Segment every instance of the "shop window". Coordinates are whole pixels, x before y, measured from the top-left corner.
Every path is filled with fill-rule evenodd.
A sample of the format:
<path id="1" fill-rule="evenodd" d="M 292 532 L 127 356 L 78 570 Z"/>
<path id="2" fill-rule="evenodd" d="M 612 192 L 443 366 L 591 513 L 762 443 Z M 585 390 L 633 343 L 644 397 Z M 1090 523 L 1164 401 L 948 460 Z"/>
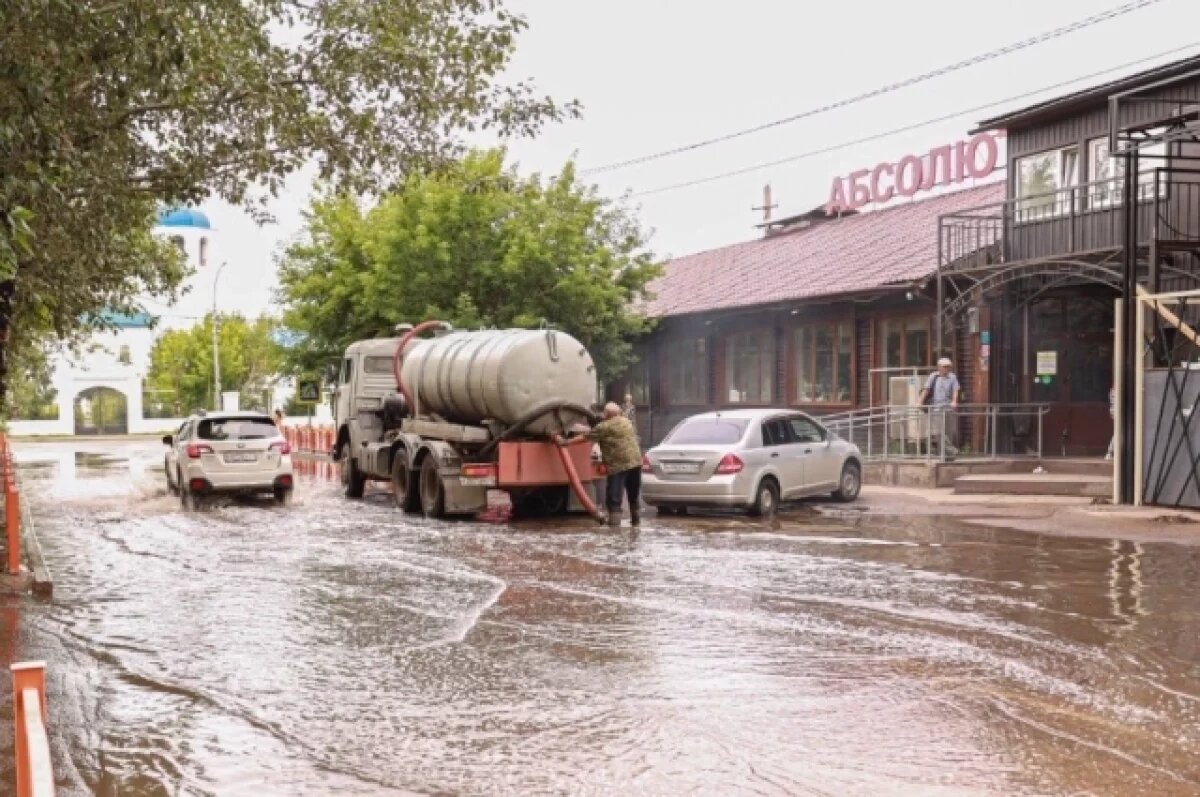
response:
<path id="1" fill-rule="evenodd" d="M 1082 199 L 1077 192 L 1066 190 L 1078 187 L 1080 174 L 1078 148 L 1072 147 L 1035 154 L 1017 159 L 1016 163 L 1017 183 L 1017 222 L 1035 221 L 1069 213 L 1073 202 L 1079 207 Z"/>
<path id="2" fill-rule="evenodd" d="M 703 405 L 708 403 L 709 368 L 707 347 L 705 338 L 699 337 L 671 341 L 663 348 L 667 374 L 668 401 L 673 405 Z M 635 392 L 635 401 L 641 403 Z"/>
<path id="3" fill-rule="evenodd" d="M 795 329 L 792 334 L 792 353 L 794 368 L 793 402 L 801 404 L 850 404 L 852 395 L 853 341 L 852 326 L 848 321 L 832 324 L 806 326 Z"/>
<path id="4" fill-rule="evenodd" d="M 923 368 L 928 366 L 930 362 L 931 319 L 925 315 L 884 319 L 880 325 L 881 350 L 883 354 L 881 367 L 892 369 Z"/>
<path id="5" fill-rule="evenodd" d="M 1088 160 L 1091 183 L 1087 205 L 1092 208 L 1105 208 L 1119 205 L 1123 197 L 1123 181 L 1125 162 L 1123 157 L 1110 158 L 1108 138 L 1104 137 L 1091 140 L 1088 145 Z M 1138 199 L 1151 199 L 1154 195 L 1154 169 L 1166 165 L 1161 158 L 1166 153 L 1165 144 L 1161 143 L 1143 148 L 1139 160 Z"/>
<path id="6" fill-rule="evenodd" d="M 733 335 L 726 340 L 726 378 L 727 402 L 732 403 L 770 404 L 773 400 L 775 361 L 774 330 L 767 329 Z"/>

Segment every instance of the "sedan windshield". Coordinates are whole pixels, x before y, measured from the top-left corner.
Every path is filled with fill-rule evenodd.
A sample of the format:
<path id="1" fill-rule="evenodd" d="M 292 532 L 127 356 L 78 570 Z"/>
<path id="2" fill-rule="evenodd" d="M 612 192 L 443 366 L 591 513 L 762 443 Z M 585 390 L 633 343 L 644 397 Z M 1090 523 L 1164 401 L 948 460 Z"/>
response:
<path id="1" fill-rule="evenodd" d="M 733 444 L 741 440 L 748 423 L 745 419 L 718 418 L 696 418 L 685 421 L 675 428 L 662 443 L 671 445 L 712 445 Z"/>
<path id="2" fill-rule="evenodd" d="M 254 440 L 267 439 L 279 436 L 279 430 L 271 420 L 265 418 L 247 417 L 203 420 L 199 423 L 197 435 L 199 439 L 215 441 L 238 440 Z"/>

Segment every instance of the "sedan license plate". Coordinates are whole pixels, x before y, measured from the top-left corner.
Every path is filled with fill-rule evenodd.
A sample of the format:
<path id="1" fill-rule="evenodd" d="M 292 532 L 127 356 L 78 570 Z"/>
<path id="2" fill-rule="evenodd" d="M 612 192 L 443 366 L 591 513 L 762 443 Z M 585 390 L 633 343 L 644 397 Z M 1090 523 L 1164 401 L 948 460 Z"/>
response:
<path id="1" fill-rule="evenodd" d="M 662 462 L 661 467 L 663 472 L 673 474 L 694 474 L 699 473 L 700 467 L 700 463 L 692 462 Z"/>
<path id="2" fill-rule="evenodd" d="M 229 452 L 224 455 L 224 461 L 231 464 L 244 463 L 252 463 L 257 461 L 257 454 L 250 452 Z"/>

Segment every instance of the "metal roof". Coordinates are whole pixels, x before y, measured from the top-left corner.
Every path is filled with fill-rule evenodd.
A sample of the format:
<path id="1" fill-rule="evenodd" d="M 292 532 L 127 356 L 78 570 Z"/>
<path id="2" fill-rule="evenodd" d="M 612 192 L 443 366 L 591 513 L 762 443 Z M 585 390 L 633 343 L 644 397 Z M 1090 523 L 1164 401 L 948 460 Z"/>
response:
<path id="1" fill-rule="evenodd" d="M 1005 200 L 1006 184 L 1002 181 L 827 221 L 795 232 L 775 235 L 673 259 L 664 265 L 664 273 L 647 287 L 651 297 L 638 310 L 655 318 L 766 306 L 813 298 L 860 294 L 883 289 L 902 289 L 931 276 L 937 269 L 939 216 Z"/>
<path id="2" fill-rule="evenodd" d="M 1200 54 L 1146 70 L 1049 100 L 1038 103 L 981 121 L 971 133 L 999 129 L 1011 129 L 1015 127 L 1026 126 L 1048 117 L 1059 116 L 1082 107 L 1105 105 L 1110 95 L 1173 78 L 1185 79 L 1200 70 Z"/>

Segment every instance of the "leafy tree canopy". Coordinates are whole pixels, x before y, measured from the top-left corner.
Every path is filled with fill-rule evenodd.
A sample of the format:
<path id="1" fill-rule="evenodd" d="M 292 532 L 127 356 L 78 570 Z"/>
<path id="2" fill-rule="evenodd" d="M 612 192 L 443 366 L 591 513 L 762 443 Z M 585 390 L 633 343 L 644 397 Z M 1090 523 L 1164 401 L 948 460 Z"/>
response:
<path id="1" fill-rule="evenodd" d="M 354 340 L 390 334 L 396 324 L 440 317 L 460 327 L 532 327 L 549 323 L 578 337 L 592 351 L 602 380 L 619 376 L 630 361 L 631 339 L 647 330 L 648 322 L 631 307 L 660 270 L 645 247 L 647 237 L 624 207 L 604 199 L 578 182 L 570 163 L 553 179 L 524 178 L 505 166 L 503 151 L 473 153 L 453 167 L 432 175 L 415 175 L 369 210 L 343 195 L 331 194 L 316 200 L 308 214 L 306 237 L 286 250 L 280 261 L 280 300 L 285 305 L 284 326 L 303 334 L 286 355 L 292 370 L 316 371 L 339 359 L 346 345 Z"/>
<path id="2" fill-rule="evenodd" d="M 18 348 L 49 334 L 65 338 L 96 322 L 95 312 L 105 307 L 129 312 L 142 292 L 170 294 L 184 276 L 179 256 L 149 234 L 158 206 L 221 197 L 239 204 L 279 191 L 286 175 L 315 161 L 323 178 L 350 191 L 385 187 L 460 152 L 460 134 L 485 127 L 502 136 L 532 134 L 544 123 L 578 111 L 537 95 L 527 84 L 502 85 L 495 79 L 507 65 L 524 22 L 496 0 L 94 0 L 7 0 L 0 4 L 0 356 L 9 340 Z"/>
<path id="3" fill-rule="evenodd" d="M 190 329 L 168 331 L 157 340 L 152 350 L 146 386 L 155 403 L 176 409 L 168 414 L 185 414 L 199 408 L 214 408 L 212 315 Z M 247 409 L 268 410 L 268 393 L 278 380 L 282 362 L 279 348 L 272 338 L 278 322 L 267 317 L 251 321 L 237 315 L 221 315 L 218 324 L 218 342 L 222 391 L 240 391 L 240 405 Z"/>

